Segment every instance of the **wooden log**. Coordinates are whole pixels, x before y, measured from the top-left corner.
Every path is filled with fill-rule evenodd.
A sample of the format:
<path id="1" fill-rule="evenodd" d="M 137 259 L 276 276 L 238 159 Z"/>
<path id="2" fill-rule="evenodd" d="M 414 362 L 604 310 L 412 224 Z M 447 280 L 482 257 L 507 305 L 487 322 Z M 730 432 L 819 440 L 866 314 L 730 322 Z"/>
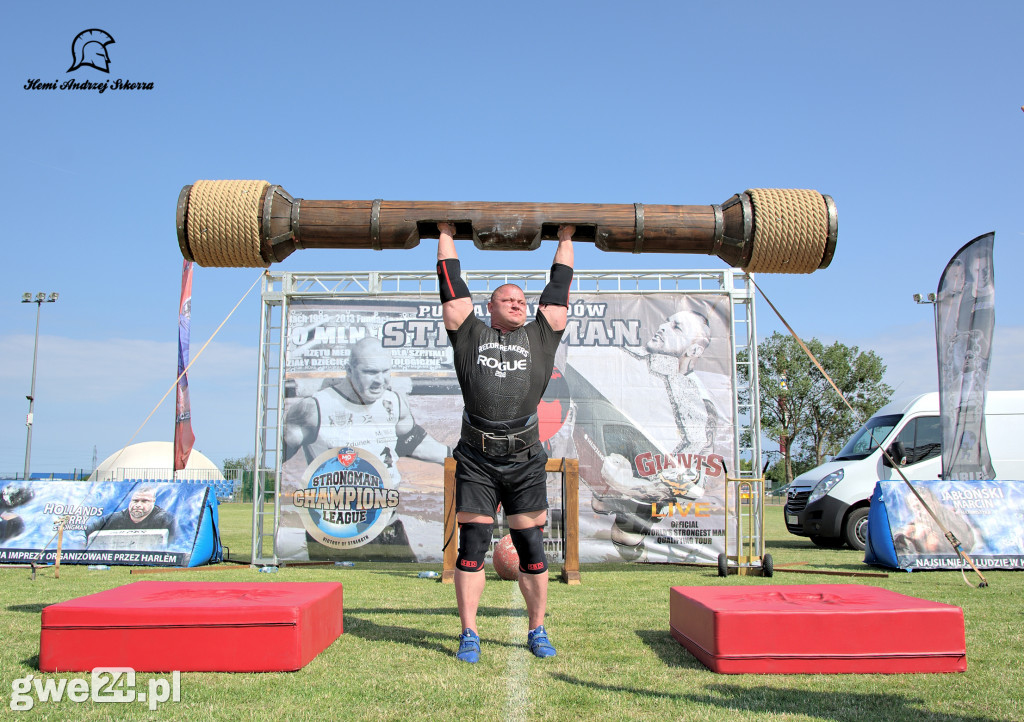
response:
<path id="1" fill-rule="evenodd" d="M 571 458 L 548 460 L 548 471 L 561 471 L 563 475 L 564 488 L 563 497 L 563 521 L 565 532 L 564 564 L 561 573 L 561 580 L 570 585 L 576 585 L 581 584 L 579 552 L 579 508 L 578 504 L 579 478 L 579 464 L 577 459 Z M 556 461 L 556 468 L 551 470 L 552 461 Z M 564 463 L 558 465 L 559 460 Z"/>
<path id="2" fill-rule="evenodd" d="M 246 181 L 201 181 L 184 187 L 179 196 L 177 215 L 178 242 L 183 256 L 202 265 L 241 265 L 264 266 L 281 261 L 299 248 L 373 249 L 377 250 L 408 249 L 417 246 L 422 239 L 437 239 L 437 222 L 455 223 L 457 240 L 470 240 L 483 250 L 534 250 L 545 240 L 556 240 L 559 225 L 576 225 L 574 241 L 592 243 L 601 250 L 611 252 L 705 254 L 717 256 L 733 267 L 748 268 L 757 242 L 763 247 L 778 240 L 759 240 L 759 226 L 774 226 L 773 237 L 789 234 L 802 260 L 786 269 L 787 259 L 750 270 L 769 272 L 807 272 L 830 265 L 837 239 L 837 218 L 832 198 L 813 191 L 762 189 L 735 195 L 720 205 L 595 204 L 354 200 L 309 200 L 293 197 L 279 186 Z M 233 232 L 232 222 L 259 229 L 258 256 L 246 254 L 247 261 L 223 261 L 229 254 L 210 253 L 207 245 L 215 235 L 214 243 L 247 245 L 243 231 Z M 259 187 L 265 187 L 257 218 L 248 217 L 258 205 L 251 202 Z M 244 184 L 237 192 L 237 208 L 226 184 Z"/>

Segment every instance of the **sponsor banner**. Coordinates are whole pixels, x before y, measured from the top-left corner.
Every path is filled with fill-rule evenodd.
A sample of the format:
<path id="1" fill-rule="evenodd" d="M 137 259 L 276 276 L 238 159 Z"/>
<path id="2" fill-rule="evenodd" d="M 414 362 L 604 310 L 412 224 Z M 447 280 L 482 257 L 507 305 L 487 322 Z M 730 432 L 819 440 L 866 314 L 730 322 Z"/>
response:
<path id="1" fill-rule="evenodd" d="M 992 479 L 997 476 L 988 450 L 984 419 L 984 410 L 994 326 L 994 281 L 993 254 L 994 234 L 990 233 L 974 239 L 958 251 L 944 270 L 938 286 L 935 316 L 939 371 L 940 411 L 942 434 L 943 479 Z"/>
<path id="2" fill-rule="evenodd" d="M 198 484 L 146 482 L 86 482 L 31 481 L 8 483 L 0 489 L 0 563 L 54 562 L 56 556 L 57 530 L 64 520 L 61 563 L 160 566 L 187 566 L 208 561 L 193 559 L 209 491 L 207 486 Z"/>
<path id="3" fill-rule="evenodd" d="M 902 481 L 878 481 L 869 519 L 869 539 L 871 550 L 865 561 L 903 569 L 956 569 L 968 567 L 959 558 L 944 535 L 945 530 L 951 531 L 961 543 L 961 547 L 979 569 L 1024 569 L 1024 532 L 1020 523 L 1024 512 L 1024 482 L 991 480 L 987 481 L 913 481 L 913 485 L 941 522 L 941 528 Z M 888 524 L 879 524 L 876 520 L 885 520 Z"/>
<path id="4" fill-rule="evenodd" d="M 734 428 L 731 371 L 731 305 L 727 294 L 624 294 L 574 298 L 549 385 L 538 410 L 541 437 L 549 456 L 580 459 L 580 561 L 681 561 L 715 563 L 724 546 L 724 483 L 731 468 Z M 292 298 L 287 317 L 283 425 L 282 503 L 276 554 L 284 560 L 378 560 L 440 562 L 443 550 L 443 460 L 459 439 L 463 403 L 437 298 L 364 297 L 349 299 Z M 562 558 L 561 477 L 552 473 L 547 491 L 551 510 L 544 547 L 554 562 Z M 350 454 L 366 470 L 351 474 L 338 454 Z M 476 303 L 476 313 L 486 321 L 486 304 Z M 536 313 L 537 297 L 528 297 L 529 314 Z"/>

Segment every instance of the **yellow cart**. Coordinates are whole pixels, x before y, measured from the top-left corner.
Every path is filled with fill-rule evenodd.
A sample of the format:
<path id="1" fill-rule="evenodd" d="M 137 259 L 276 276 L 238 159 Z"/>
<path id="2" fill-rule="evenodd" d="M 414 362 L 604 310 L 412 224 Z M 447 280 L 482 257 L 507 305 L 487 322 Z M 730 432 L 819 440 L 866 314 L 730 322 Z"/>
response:
<path id="1" fill-rule="evenodd" d="M 752 479 L 727 478 L 725 488 L 725 533 L 724 537 L 725 551 L 718 556 L 718 575 L 725 578 L 730 572 L 743 576 L 757 576 L 772 577 L 774 569 L 772 555 L 764 553 L 764 478 Z M 732 501 L 736 529 L 734 535 L 730 536 L 730 501 Z M 736 555 L 729 555 L 731 538 L 735 541 Z M 734 493 L 730 497 L 730 487 L 735 487 Z"/>

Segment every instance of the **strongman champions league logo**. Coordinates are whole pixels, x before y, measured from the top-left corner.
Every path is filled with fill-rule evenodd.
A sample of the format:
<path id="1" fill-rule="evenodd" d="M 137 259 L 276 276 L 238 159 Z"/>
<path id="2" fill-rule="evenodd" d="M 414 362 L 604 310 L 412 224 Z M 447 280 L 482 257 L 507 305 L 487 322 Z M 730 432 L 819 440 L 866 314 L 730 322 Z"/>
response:
<path id="1" fill-rule="evenodd" d="M 292 492 L 292 504 L 305 513 L 300 514 L 306 531 L 318 542 L 330 548 L 355 548 L 372 542 L 389 523 L 399 504 L 399 490 L 392 487 L 388 469 L 376 456 L 359 447 L 346 447 L 326 450 L 307 467 L 302 479 L 304 487 Z"/>

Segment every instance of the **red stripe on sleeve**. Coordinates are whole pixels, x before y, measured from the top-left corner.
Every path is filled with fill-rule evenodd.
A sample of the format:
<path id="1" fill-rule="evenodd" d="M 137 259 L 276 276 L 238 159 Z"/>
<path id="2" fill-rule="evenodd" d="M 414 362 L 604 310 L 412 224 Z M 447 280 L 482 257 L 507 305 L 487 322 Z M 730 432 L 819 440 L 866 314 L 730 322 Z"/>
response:
<path id="1" fill-rule="evenodd" d="M 445 282 L 447 283 L 449 289 L 449 293 L 453 298 L 455 294 L 449 276 L 446 262 L 442 259 L 441 264 L 444 271 Z"/>

